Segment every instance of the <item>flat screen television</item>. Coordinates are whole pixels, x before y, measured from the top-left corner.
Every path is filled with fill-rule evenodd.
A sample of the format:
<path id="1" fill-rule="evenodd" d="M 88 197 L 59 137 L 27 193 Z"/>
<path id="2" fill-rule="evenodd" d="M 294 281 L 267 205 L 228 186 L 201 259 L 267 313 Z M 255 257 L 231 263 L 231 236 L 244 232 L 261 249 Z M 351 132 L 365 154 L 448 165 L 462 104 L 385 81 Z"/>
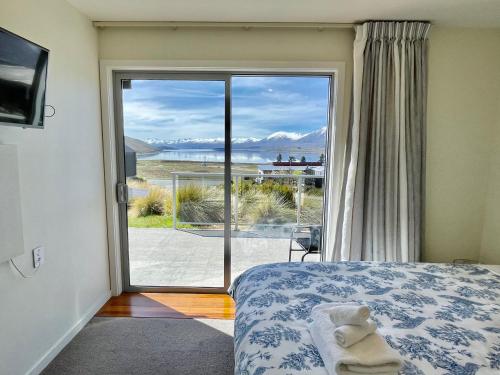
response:
<path id="1" fill-rule="evenodd" d="M 44 128 L 46 82 L 49 51 L 42 47 L 4 29 L 0 28 L 0 124 L 36 128 Z"/>

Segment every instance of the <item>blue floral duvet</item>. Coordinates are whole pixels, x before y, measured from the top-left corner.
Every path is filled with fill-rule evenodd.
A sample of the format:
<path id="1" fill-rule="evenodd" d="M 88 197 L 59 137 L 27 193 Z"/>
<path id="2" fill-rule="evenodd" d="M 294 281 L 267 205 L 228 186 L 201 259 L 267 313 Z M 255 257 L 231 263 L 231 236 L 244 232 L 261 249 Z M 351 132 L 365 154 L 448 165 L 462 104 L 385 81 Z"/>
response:
<path id="1" fill-rule="evenodd" d="M 400 374 L 409 375 L 434 374 L 464 375 L 483 374 L 500 374 L 500 276 L 480 266 L 416 263 L 341 262 L 337 263 L 282 263 L 257 266 L 240 275 L 231 286 L 230 292 L 236 302 L 237 310 L 235 322 L 235 374 L 255 375 L 284 374 L 307 374 L 328 375 L 307 329 L 312 307 L 321 303 L 337 301 L 357 301 L 369 305 L 379 330 L 391 347 L 395 348 L 404 357 L 404 364 Z"/>

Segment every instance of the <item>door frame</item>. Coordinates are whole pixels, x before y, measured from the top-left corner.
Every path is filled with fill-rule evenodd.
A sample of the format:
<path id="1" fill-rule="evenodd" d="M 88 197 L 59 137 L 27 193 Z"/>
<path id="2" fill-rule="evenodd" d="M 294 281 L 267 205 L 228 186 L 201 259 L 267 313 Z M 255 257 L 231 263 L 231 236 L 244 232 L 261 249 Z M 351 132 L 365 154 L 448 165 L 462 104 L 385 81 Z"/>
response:
<path id="1" fill-rule="evenodd" d="M 121 72 L 181 74 L 187 74 L 192 77 L 198 74 L 208 73 L 228 76 L 241 75 L 331 75 L 329 124 L 326 155 L 327 163 L 325 196 L 329 196 L 324 205 L 325 244 L 324 249 L 332 245 L 336 218 L 332 213 L 338 206 L 340 199 L 339 183 L 342 177 L 343 147 L 347 134 L 347 121 L 344 117 L 346 103 L 343 99 L 346 91 L 345 82 L 345 62 L 252 62 L 251 66 L 241 61 L 152 61 L 130 60 L 100 60 L 102 126 L 103 124 L 103 149 L 105 177 L 106 211 L 108 230 L 108 244 L 110 279 L 110 288 L 113 295 L 119 295 L 124 291 L 122 237 L 120 229 L 120 211 L 116 198 L 116 184 L 118 180 L 117 157 L 116 110 L 114 86 L 114 75 Z M 137 289 L 141 291 L 166 291 L 216 293 L 226 292 L 228 284 L 224 288 L 154 287 Z M 226 93 L 229 88 L 225 103 L 230 125 L 230 80 L 226 80 Z M 225 246 L 225 273 L 230 270 L 231 260 L 229 247 Z M 230 217 L 230 198 L 225 195 L 225 219 Z M 230 135 L 226 140 L 226 159 L 231 156 Z M 225 244 L 230 239 L 230 226 L 225 225 Z M 231 178 L 230 164 L 225 163 L 225 174 Z M 230 275 L 225 276 L 225 280 L 229 280 Z"/>

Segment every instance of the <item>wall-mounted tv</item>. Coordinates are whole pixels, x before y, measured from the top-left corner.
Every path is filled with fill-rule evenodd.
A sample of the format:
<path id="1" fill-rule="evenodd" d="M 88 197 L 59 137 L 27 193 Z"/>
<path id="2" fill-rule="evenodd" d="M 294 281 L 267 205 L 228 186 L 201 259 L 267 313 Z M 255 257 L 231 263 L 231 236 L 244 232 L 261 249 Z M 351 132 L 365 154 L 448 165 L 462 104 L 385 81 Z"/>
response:
<path id="1" fill-rule="evenodd" d="M 0 28 L 0 125 L 13 125 L 25 127 L 40 128 L 44 127 L 46 81 L 49 51 L 42 47 L 4 29 Z"/>

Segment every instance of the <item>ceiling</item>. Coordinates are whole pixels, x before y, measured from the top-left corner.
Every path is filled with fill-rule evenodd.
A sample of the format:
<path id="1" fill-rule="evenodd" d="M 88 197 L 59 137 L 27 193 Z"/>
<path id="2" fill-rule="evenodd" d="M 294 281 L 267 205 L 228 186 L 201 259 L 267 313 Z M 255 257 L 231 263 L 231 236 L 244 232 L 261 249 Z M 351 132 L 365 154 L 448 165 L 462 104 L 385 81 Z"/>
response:
<path id="1" fill-rule="evenodd" d="M 222 22 L 320 22 L 351 23 L 368 19 L 391 20 L 429 20 L 438 25 L 474 27 L 500 27 L 500 0 L 66 0 L 95 21 L 199 21 Z"/>

